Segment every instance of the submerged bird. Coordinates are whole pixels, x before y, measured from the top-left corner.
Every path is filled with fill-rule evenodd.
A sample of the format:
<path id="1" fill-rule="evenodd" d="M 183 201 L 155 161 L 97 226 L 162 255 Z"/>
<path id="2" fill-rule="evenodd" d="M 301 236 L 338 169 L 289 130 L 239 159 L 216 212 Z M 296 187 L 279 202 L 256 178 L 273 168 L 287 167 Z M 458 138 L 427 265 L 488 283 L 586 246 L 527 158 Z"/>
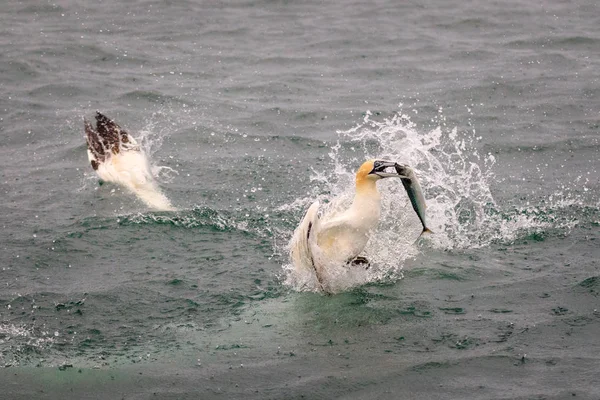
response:
<path id="1" fill-rule="evenodd" d="M 367 244 L 370 234 L 377 226 L 380 216 L 380 206 L 381 198 L 376 185 L 377 180 L 390 177 L 405 178 L 396 172 L 392 173 L 386 172 L 386 168 L 395 167 L 396 163 L 387 161 L 375 160 L 369 160 L 362 164 L 356 174 L 356 192 L 351 206 L 346 210 L 338 214 L 326 215 L 319 219 L 319 202 L 317 201 L 310 206 L 302 221 L 294 233 L 290 243 L 292 263 L 296 269 L 304 269 L 313 270 L 321 290 L 330 291 L 327 273 L 329 269 L 349 264 L 369 264 L 367 259 L 359 256 Z"/>
<path id="2" fill-rule="evenodd" d="M 158 210 L 174 210 L 169 200 L 160 190 L 153 176 L 148 158 L 134 138 L 113 121 L 98 111 L 96 117 L 96 129 L 84 118 L 85 131 L 88 150 L 87 151 L 90 164 L 102 181 L 118 184 L 132 192 L 149 207 Z"/>

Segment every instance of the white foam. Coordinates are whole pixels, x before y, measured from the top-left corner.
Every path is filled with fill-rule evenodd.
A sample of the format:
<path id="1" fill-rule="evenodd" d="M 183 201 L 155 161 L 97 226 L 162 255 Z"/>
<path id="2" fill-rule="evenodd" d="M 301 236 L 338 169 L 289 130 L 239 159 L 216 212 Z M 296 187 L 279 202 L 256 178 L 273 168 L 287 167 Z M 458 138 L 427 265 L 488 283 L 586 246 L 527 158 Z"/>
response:
<path id="1" fill-rule="evenodd" d="M 35 327 L 19 326 L 8 323 L 0 323 L 0 344 L 11 351 L 0 352 L 0 361 L 7 365 L 18 365 L 21 358 L 30 352 L 31 348 L 38 350 L 44 349 L 52 345 L 55 341 L 55 337 L 53 333 L 33 328 Z"/>
<path id="2" fill-rule="evenodd" d="M 420 181 L 426 201 L 428 226 L 436 233 L 414 243 L 422 229 L 419 221 L 399 180 L 387 179 L 377 183 L 383 199 L 380 224 L 368 244 L 364 254 L 371 262 L 372 268 L 362 273 L 339 273 L 339 288 L 345 288 L 383 280 L 393 280 L 402 277 L 402 269 L 406 260 L 418 254 L 421 247 L 440 250 L 455 249 L 470 249 L 488 246 L 495 241 L 513 241 L 521 232 L 547 228 L 554 223 L 538 216 L 544 209 L 536 208 L 503 211 L 492 195 L 490 185 L 494 180 L 493 168 L 496 162 L 495 157 L 478 149 L 479 138 L 474 131 L 460 131 L 456 128 L 447 128 L 442 114 L 437 120 L 439 126 L 429 130 L 419 129 L 408 116 L 399 112 L 388 118 L 374 120 L 368 111 L 363 121 L 352 129 L 337 132 L 340 138 L 329 154 L 333 168 L 316 172 L 312 178 L 324 194 L 299 199 L 279 209 L 284 210 L 296 209 L 302 215 L 307 205 L 316 199 L 330 201 L 337 198 L 329 207 L 343 207 L 349 205 L 354 191 L 354 176 L 356 168 L 366 159 L 373 158 L 395 161 L 413 167 Z M 312 278 L 300 275 L 289 263 L 284 268 L 284 282 L 296 290 L 317 290 Z M 573 224 L 561 224 L 569 230 Z"/>

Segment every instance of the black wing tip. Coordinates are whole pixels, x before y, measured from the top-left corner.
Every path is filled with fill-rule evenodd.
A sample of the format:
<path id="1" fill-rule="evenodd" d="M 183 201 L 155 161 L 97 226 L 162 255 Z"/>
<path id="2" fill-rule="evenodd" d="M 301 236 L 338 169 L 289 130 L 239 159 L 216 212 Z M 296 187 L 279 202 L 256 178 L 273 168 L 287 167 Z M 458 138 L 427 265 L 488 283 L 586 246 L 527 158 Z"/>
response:
<path id="1" fill-rule="evenodd" d="M 89 161 L 91 165 L 94 170 L 98 170 L 99 166 L 105 159 L 105 152 L 104 147 L 98 132 L 93 125 L 88 119 L 84 117 L 84 123 L 85 137 L 88 150 L 93 158 Z"/>
<path id="2" fill-rule="evenodd" d="M 90 141 L 95 141 L 97 140 L 95 136 L 97 135 L 97 133 L 93 126 L 91 122 L 84 117 L 84 129 L 85 135 L 88 145 L 90 145 Z"/>
<path id="3" fill-rule="evenodd" d="M 96 111 L 95 120 L 96 118 L 97 124 L 106 124 L 104 125 L 113 124 L 117 125 L 116 124 L 113 120 L 104 114 L 99 111 Z"/>

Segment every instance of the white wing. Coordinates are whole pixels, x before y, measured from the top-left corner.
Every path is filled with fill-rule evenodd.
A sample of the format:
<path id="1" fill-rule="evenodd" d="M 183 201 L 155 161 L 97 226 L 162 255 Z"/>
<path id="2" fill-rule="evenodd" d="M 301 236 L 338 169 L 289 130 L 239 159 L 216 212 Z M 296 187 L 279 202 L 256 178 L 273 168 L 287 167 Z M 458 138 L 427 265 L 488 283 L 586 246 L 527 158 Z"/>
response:
<path id="1" fill-rule="evenodd" d="M 326 221 L 321 220 L 319 226 L 316 239 L 319 246 L 323 248 L 328 248 L 332 246 L 336 238 L 340 236 L 340 234 L 344 232 L 351 231 L 353 227 L 348 219 L 341 216 L 332 218 L 334 219 Z"/>
<path id="2" fill-rule="evenodd" d="M 305 268 L 314 271 L 320 284 L 322 284 L 321 269 L 319 261 L 320 257 L 317 242 L 317 233 L 319 229 L 319 225 L 320 221 L 318 216 L 318 212 L 320 204 L 317 200 L 310 206 L 300 224 L 295 231 L 291 243 L 291 255 L 292 261 L 296 268 Z"/>

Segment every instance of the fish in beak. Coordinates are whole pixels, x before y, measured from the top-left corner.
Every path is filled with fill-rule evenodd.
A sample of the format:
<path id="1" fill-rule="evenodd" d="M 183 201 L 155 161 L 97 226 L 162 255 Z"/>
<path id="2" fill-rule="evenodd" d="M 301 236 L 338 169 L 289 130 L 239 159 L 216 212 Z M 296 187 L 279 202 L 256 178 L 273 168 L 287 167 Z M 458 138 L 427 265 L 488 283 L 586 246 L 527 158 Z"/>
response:
<path id="1" fill-rule="evenodd" d="M 401 180 L 409 198 L 412 206 L 420 220 L 422 224 L 423 228 L 421 235 L 425 233 L 433 233 L 428 227 L 427 228 L 425 211 L 427 206 L 426 205 L 422 190 L 414 170 L 408 166 L 395 163 L 394 167 L 397 173 L 397 175 Z"/>
<path id="2" fill-rule="evenodd" d="M 398 173 L 394 172 L 386 172 L 386 168 L 395 168 L 396 164 L 395 162 L 386 161 L 378 160 L 374 160 L 373 163 L 373 169 L 369 173 L 369 175 L 375 175 L 381 178 L 396 177 L 400 177 Z"/>

